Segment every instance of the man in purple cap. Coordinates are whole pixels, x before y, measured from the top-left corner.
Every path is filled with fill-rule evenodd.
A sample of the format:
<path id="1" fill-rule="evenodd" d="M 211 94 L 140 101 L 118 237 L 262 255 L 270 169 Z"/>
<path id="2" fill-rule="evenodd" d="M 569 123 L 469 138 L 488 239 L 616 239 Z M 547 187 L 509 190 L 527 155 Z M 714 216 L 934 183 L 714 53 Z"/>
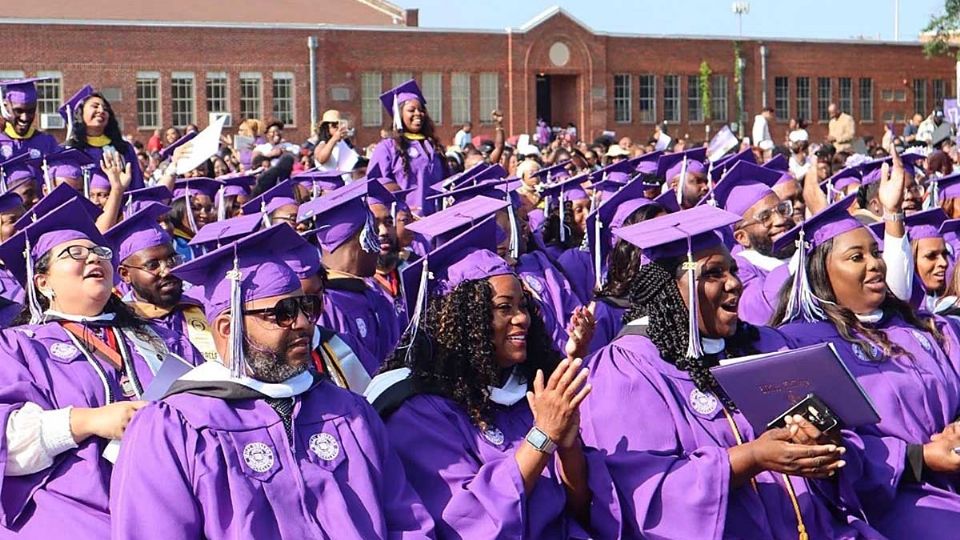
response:
<path id="1" fill-rule="evenodd" d="M 127 430 L 111 483 L 114 538 L 321 538 L 372 539 L 432 537 L 433 522 L 415 493 L 408 486 L 403 467 L 387 440 L 385 430 L 375 411 L 359 396 L 342 389 L 310 370 L 311 330 L 319 315 L 322 302 L 315 296 L 304 294 L 298 275 L 282 258 L 289 247 L 302 242 L 290 227 L 277 225 L 185 264 L 174 271 L 178 276 L 203 288 L 207 316 L 222 363 L 210 361 L 175 381 L 162 400 L 143 408 Z"/>
<path id="2" fill-rule="evenodd" d="M 0 329 L 7 327 L 21 312 L 24 299 L 24 290 L 13 276 L 0 261 Z M 23 214 L 24 210 L 21 197 L 17 193 L 9 192 L 0 196 L 0 243 L 4 242 L 16 232 L 14 224 Z"/>
<path id="3" fill-rule="evenodd" d="M 672 192 L 676 195 L 679 189 L 678 203 L 682 209 L 688 209 L 693 207 L 707 194 L 709 187 L 706 168 L 703 163 L 706 158 L 706 149 L 701 147 L 687 151 L 661 155 L 658 159 L 657 176 L 664 179 L 663 190 Z"/>
<path id="4" fill-rule="evenodd" d="M 38 202 L 42 194 L 39 183 L 36 178 L 37 171 L 28 165 L 29 153 L 21 153 L 0 162 L 0 194 L 8 191 L 16 193 L 21 197 L 24 207 L 28 209 Z"/>
<path id="5" fill-rule="evenodd" d="M 56 151 L 60 146 L 52 135 L 38 131 L 34 126 L 37 108 L 37 94 L 35 83 L 47 79 L 41 78 L 31 78 L 19 80 L 0 81 L 0 89 L 2 89 L 2 116 L 4 123 L 3 130 L 0 134 L 0 160 L 8 159 L 18 154 L 27 153 L 33 158 L 38 158 Z"/>
<path id="6" fill-rule="evenodd" d="M 884 209 L 879 195 L 883 165 L 891 165 L 893 157 L 888 157 L 867 163 L 861 166 L 863 177 L 861 184 L 857 192 L 857 200 L 859 207 L 856 217 L 866 224 L 874 223 L 885 218 Z M 917 163 L 925 158 L 921 154 L 909 153 L 901 156 L 905 175 L 902 211 L 906 216 L 922 210 L 923 197 L 922 188 L 917 182 L 915 176 L 915 168 Z"/>

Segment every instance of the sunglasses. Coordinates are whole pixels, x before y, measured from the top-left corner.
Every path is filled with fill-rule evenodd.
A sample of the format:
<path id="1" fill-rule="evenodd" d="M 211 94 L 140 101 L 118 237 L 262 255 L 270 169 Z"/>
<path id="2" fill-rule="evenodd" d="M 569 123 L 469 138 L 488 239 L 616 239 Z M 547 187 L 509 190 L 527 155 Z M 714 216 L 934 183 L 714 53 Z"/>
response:
<path id="1" fill-rule="evenodd" d="M 251 310 L 244 310 L 244 315 L 256 315 L 261 316 L 280 327 L 289 328 L 294 325 L 301 312 L 311 324 L 315 324 L 319 318 L 322 311 L 322 301 L 317 295 L 304 295 L 304 296 L 284 298 L 271 307 Z"/>

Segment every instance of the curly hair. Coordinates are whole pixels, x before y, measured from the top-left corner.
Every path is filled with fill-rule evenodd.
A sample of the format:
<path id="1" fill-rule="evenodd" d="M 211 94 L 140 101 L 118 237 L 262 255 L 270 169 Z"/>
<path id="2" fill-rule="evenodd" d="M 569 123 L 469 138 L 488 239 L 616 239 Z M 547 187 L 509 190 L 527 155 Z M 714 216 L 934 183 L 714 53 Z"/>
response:
<path id="1" fill-rule="evenodd" d="M 624 325 L 643 316 L 648 317 L 647 337 L 651 340 L 664 360 L 689 374 L 696 387 L 705 392 L 714 392 L 728 409 L 735 410 L 736 406 L 718 384 L 709 369 L 719 364 L 719 356 L 706 354 L 696 359 L 687 357 L 689 338 L 687 330 L 689 313 L 677 283 L 680 276 L 682 259 L 676 258 L 653 262 L 643 265 L 629 282 L 626 295 L 630 305 L 622 318 Z M 733 336 L 725 339 L 727 353 L 733 356 L 756 354 L 755 343 L 759 338 L 758 329 L 740 320 Z"/>
<path id="2" fill-rule="evenodd" d="M 565 250 L 581 246 L 585 235 L 579 230 L 575 223 L 572 202 L 564 201 L 564 218 L 563 223 L 567 230 L 565 240 L 561 242 L 560 237 L 560 218 L 558 209 L 552 208 L 544 226 L 543 240 L 546 245 L 556 245 Z"/>
<path id="3" fill-rule="evenodd" d="M 618 298 L 625 298 L 631 282 L 641 267 L 641 250 L 628 242 L 618 241 L 610 252 L 607 259 L 607 279 L 603 286 L 595 292 L 597 297 Z M 653 218 L 664 210 L 659 204 L 651 204 L 638 209 L 625 219 L 622 226 L 632 225 Z"/>
<path id="4" fill-rule="evenodd" d="M 95 97 L 103 100 L 104 108 L 109 113 L 109 118 L 103 133 L 109 138 L 114 148 L 123 156 L 128 150 L 129 144 L 124 140 L 114 111 L 108 100 L 100 92 L 95 92 L 81 101 L 71 113 L 73 117 L 73 129 L 70 138 L 64 142 L 64 146 L 83 150 L 90 146 L 87 140 L 86 126 L 83 119 L 83 108 L 88 101 Z"/>
<path id="5" fill-rule="evenodd" d="M 402 163 L 404 173 L 409 177 L 413 176 L 408 153 L 411 141 L 405 137 L 402 129 L 398 130 L 395 129 L 393 133 L 393 140 L 397 149 L 397 153 Z M 436 136 L 434 123 L 424 107 L 424 115 L 420 132 L 432 146 L 436 155 L 442 156 L 444 152 L 444 147 L 441 142 Z M 446 159 L 439 159 L 443 172 L 443 177 L 446 178 L 450 173 Z M 386 173 L 389 171 L 382 171 Z"/>
<path id="6" fill-rule="evenodd" d="M 869 344 L 877 344 L 880 348 L 883 356 L 895 356 L 902 355 L 913 358 L 911 354 L 898 344 L 890 341 L 885 331 L 865 325 L 859 320 L 853 311 L 837 303 L 836 295 L 830 283 L 827 267 L 827 259 L 833 248 L 833 238 L 815 247 L 807 263 L 807 275 L 813 295 L 824 301 L 821 305 L 828 322 L 832 323 L 843 340 L 858 346 L 876 362 L 883 359 L 873 357 L 873 348 Z M 947 352 L 947 343 L 942 333 L 935 323 L 933 318 L 918 315 L 908 303 L 902 301 L 887 289 L 886 295 L 880 307 L 883 312 L 897 314 L 909 325 L 919 330 L 929 332 L 944 351 Z M 788 322 L 786 310 L 792 286 L 792 280 L 788 280 L 779 291 L 779 305 L 771 320 L 771 326 L 779 326 Z"/>
<path id="7" fill-rule="evenodd" d="M 410 367 L 415 386 L 421 391 L 444 395 L 464 408 L 474 424 L 484 430 L 490 422 L 491 404 L 488 387 L 498 387 L 501 371 L 495 360 L 493 337 L 493 288 L 487 279 L 465 281 L 448 295 L 432 297 L 428 303 L 426 314 L 415 339 L 406 336 L 382 370 Z M 530 321 L 527 337 L 527 360 L 516 367 L 531 385 L 537 370 L 542 370 L 548 378 L 558 364 L 561 356 L 553 347 L 536 303 L 528 292 L 524 292 Z M 406 361 L 408 348 L 410 361 Z"/>

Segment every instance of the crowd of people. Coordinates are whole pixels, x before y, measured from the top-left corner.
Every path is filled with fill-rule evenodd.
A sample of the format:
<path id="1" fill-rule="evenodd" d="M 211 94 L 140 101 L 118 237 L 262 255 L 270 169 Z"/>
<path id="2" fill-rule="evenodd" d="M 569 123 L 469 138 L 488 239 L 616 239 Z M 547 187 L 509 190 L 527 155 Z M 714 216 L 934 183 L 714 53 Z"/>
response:
<path id="1" fill-rule="evenodd" d="M 87 85 L 60 107 L 69 129 L 63 142 L 35 128 L 36 79 L 1 82 L 3 110 L 0 156 L 0 511 L 0 537 L 143 538 L 923 538 L 948 535 L 960 525 L 960 204 L 953 131 L 936 110 L 929 126 L 875 141 L 856 139 L 853 119 L 831 105 L 831 135 L 813 142 L 800 121 L 779 144 L 770 137 L 771 108 L 758 114 L 749 137 L 724 146 L 659 131 L 643 142 L 603 135 L 590 143 L 572 124 L 554 129 L 541 120 L 526 134 L 506 134 L 499 111 L 492 111 L 493 137 L 474 136 L 466 124 L 446 146 L 437 136 L 424 95 L 412 79 L 380 96 L 393 124 L 376 143 L 361 148 L 348 121 L 331 109 L 307 142 L 288 142 L 281 123 L 245 120 L 213 156 L 198 155 L 197 129 L 157 131 L 145 144 L 123 138 L 109 100 Z M 800 411 L 760 430 L 714 376 L 721 361 L 792 350 L 827 342 L 876 410 L 879 422 L 825 428 Z"/>

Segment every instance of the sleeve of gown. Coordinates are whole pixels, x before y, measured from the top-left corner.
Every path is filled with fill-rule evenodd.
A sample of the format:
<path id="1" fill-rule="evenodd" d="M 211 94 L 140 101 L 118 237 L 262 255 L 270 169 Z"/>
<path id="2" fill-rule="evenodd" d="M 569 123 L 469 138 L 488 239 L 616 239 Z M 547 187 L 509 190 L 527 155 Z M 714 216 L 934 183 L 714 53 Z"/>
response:
<path id="1" fill-rule="evenodd" d="M 388 439 L 387 431 L 379 416 L 365 400 L 358 398 L 365 411 L 365 415 L 372 437 L 380 451 L 381 460 L 380 469 L 382 481 L 381 490 L 382 504 L 386 523 L 387 537 L 391 539 L 407 539 L 433 537 L 434 531 L 434 523 L 432 517 L 408 481 L 403 464 Z"/>
<path id="2" fill-rule="evenodd" d="M 72 407 L 47 411 L 42 409 L 36 403 L 28 402 L 19 409 L 12 412 L 7 421 L 6 430 L 7 451 L 5 475 L 10 476 L 23 476 L 32 474 L 52 466 L 55 457 L 66 451 L 77 447 L 70 428 L 70 415 Z"/>
<path id="3" fill-rule="evenodd" d="M 112 539 L 140 539 L 199 538 L 203 536 L 202 516 L 192 489 L 192 458 L 202 451 L 188 433 L 188 427 L 175 411 L 161 401 L 138 411 L 125 432 L 118 459 L 112 473 L 110 509 L 112 526 Z"/>
<path id="4" fill-rule="evenodd" d="M 607 468 L 619 495 L 625 537 L 720 539 L 723 535 L 731 485 L 731 469 L 727 449 L 717 446 L 704 446 L 689 452 L 680 447 L 678 429 L 667 401 L 657 387 L 624 358 L 620 348 L 614 345 L 603 349 L 590 359 L 592 391 L 581 409 L 583 437 L 586 443 L 605 452 Z M 625 403 L 630 403 L 630 414 L 624 414 Z"/>
<path id="5" fill-rule="evenodd" d="M 913 291 L 914 277 L 913 255 L 907 235 L 899 238 L 884 233 L 884 249 L 882 256 L 887 268 L 886 283 L 896 297 L 905 302 L 910 302 Z"/>
<path id="6" fill-rule="evenodd" d="M 143 175 L 135 149 L 132 144 L 128 144 L 126 152 L 124 154 L 124 159 L 131 165 L 131 183 L 128 189 L 129 190 L 139 189 L 145 187 Z"/>
<path id="7" fill-rule="evenodd" d="M 394 152 L 392 150 L 393 141 L 389 140 L 383 140 L 376 145 L 373 152 L 368 165 L 368 169 L 375 164 L 379 166 L 381 171 L 382 177 L 392 179 L 395 183 L 399 180 L 394 176 L 393 165 Z"/>
<path id="8" fill-rule="evenodd" d="M 743 280 L 743 291 L 738 309 L 744 319 L 755 325 L 767 325 L 777 308 L 779 301 L 779 292 L 782 287 L 790 278 L 790 271 L 789 264 L 783 264 L 762 277 L 757 274 L 752 274 L 752 278 Z"/>
<path id="9" fill-rule="evenodd" d="M 526 529 L 527 505 L 522 476 L 512 452 L 506 452 L 498 460 L 480 463 L 454 424 L 439 412 L 431 414 L 408 404 L 395 412 L 387 421 L 387 430 L 392 446 L 396 449 L 405 468 L 407 477 L 437 523 L 438 536 L 458 538 L 522 538 Z M 542 516 L 544 520 L 554 516 Z"/>
<path id="10" fill-rule="evenodd" d="M 868 502 L 870 506 L 880 512 L 893 502 L 901 479 L 905 473 L 908 442 L 899 439 L 861 431 L 843 430 L 844 446 L 848 449 L 845 458 L 847 465 L 841 472 L 841 480 L 851 483 L 856 496 L 861 501 Z"/>

